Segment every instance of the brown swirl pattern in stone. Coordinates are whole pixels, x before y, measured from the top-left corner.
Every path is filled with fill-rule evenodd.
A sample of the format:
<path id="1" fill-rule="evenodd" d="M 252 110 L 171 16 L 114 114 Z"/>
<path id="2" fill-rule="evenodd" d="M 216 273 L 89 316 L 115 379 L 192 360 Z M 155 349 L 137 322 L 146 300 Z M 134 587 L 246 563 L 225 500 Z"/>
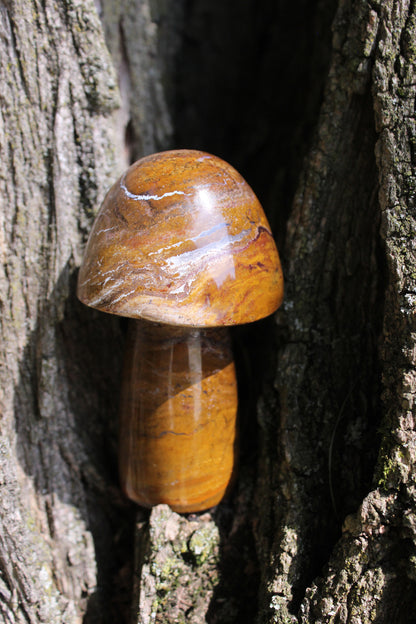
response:
<path id="1" fill-rule="evenodd" d="M 204 152 L 188 150 L 175 150 L 148 156 L 134 163 L 109 191 L 98 214 L 89 239 L 84 261 L 79 274 L 78 296 L 85 304 L 110 313 L 178 325 L 201 327 L 246 323 L 269 315 L 280 305 L 283 295 L 283 280 L 278 253 L 262 208 L 252 190 L 236 170 L 220 159 Z"/>
<path id="2" fill-rule="evenodd" d="M 197 512 L 216 505 L 222 498 L 231 480 L 234 467 L 237 401 L 236 379 L 227 329 L 215 329 L 174 328 L 133 320 L 130 325 L 123 382 L 120 425 L 119 463 L 122 488 L 131 499 L 144 506 L 166 503 L 177 512 Z"/>

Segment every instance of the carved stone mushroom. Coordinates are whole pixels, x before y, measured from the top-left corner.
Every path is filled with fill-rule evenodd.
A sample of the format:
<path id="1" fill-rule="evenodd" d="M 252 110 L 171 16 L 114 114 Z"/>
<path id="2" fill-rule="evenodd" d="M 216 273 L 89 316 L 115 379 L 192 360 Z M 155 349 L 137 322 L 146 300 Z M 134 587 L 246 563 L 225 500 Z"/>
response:
<path id="1" fill-rule="evenodd" d="M 120 413 L 119 467 L 122 486 L 129 498 L 144 506 L 166 503 L 178 512 L 195 512 L 214 506 L 221 500 L 231 481 L 235 464 L 237 393 L 234 365 L 226 326 L 256 321 L 274 312 L 283 300 L 283 279 L 278 253 L 266 217 L 254 193 L 237 171 L 221 159 L 201 151 L 173 150 L 148 156 L 134 163 L 110 189 L 96 218 L 88 242 L 78 281 L 78 297 L 85 304 L 106 312 L 141 320 L 131 322 L 127 344 Z"/>

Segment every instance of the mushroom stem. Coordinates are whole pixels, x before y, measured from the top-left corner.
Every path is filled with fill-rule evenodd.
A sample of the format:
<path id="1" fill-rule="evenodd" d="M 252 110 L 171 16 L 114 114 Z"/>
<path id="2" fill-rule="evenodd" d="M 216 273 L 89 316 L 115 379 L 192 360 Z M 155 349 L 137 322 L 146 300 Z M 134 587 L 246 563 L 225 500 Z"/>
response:
<path id="1" fill-rule="evenodd" d="M 218 504 L 230 483 L 234 469 L 236 431 L 237 389 L 234 364 L 227 328 L 204 329 L 172 326 L 134 320 L 130 322 L 124 370 L 120 414 L 119 462 L 122 487 L 129 498 L 146 507 L 164 502 L 177 512 L 198 512 Z"/>

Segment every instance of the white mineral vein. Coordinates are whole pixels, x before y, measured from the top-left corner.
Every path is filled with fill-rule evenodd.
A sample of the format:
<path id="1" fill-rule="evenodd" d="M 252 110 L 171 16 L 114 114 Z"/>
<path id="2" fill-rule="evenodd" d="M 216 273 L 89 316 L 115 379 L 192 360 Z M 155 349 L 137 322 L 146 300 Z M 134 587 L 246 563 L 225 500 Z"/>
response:
<path id="1" fill-rule="evenodd" d="M 185 195 L 184 191 L 175 191 L 167 192 L 162 195 L 139 194 L 135 194 L 130 192 L 121 180 L 120 186 L 128 198 L 140 201 L 146 201 L 151 200 L 158 201 L 170 196 L 179 195 Z"/>

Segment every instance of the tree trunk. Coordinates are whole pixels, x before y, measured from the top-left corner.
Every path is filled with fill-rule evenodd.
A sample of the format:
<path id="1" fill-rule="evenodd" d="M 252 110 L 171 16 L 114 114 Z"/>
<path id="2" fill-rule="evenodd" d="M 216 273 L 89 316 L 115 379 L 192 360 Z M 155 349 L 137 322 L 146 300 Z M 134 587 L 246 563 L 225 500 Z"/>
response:
<path id="1" fill-rule="evenodd" d="M 130 613 L 134 510 L 119 492 L 116 468 L 117 408 L 124 332 L 116 319 L 86 309 L 75 298 L 76 274 L 93 217 L 108 187 L 130 161 L 130 144 L 124 139 L 129 118 L 128 102 L 120 98 L 116 75 L 93 1 L 16 1 L 0 4 L 1 28 L 1 132 L 0 136 L 1 168 L 1 318 L 0 547 L 0 620 L 6 622 L 66 623 L 127 621 Z M 161 79 L 156 76 L 153 93 L 142 94 L 135 113 L 142 116 L 140 142 L 150 151 L 157 149 L 153 136 L 167 142 L 166 104 L 161 101 Z M 131 45 L 142 44 L 140 77 L 146 83 L 146 73 L 156 74 L 156 60 L 148 67 L 152 52 L 147 3 L 141 3 L 142 13 Z M 129 82 L 132 69 L 126 62 L 127 45 L 119 55 L 123 85 Z M 152 113 L 156 94 L 158 110 Z"/>
<path id="2" fill-rule="evenodd" d="M 413 430 L 415 281 L 413 245 L 414 227 L 414 79 L 415 3 L 397 2 L 363 3 L 341 3 L 333 25 L 333 54 L 317 134 L 295 200 L 287 235 L 287 290 L 284 310 L 277 319 L 285 341 L 279 352 L 274 386 L 280 405 L 280 426 L 274 441 L 268 425 L 264 427 L 264 458 L 261 480 L 262 501 L 269 501 L 258 532 L 262 558 L 262 621 L 339 622 L 410 622 L 414 620 L 415 501 L 414 496 L 415 439 Z M 269 464 L 273 451 L 277 462 Z"/>
<path id="3" fill-rule="evenodd" d="M 0 315 L 0 621 L 7 623 L 202 623 L 413 623 L 416 572 L 415 439 L 414 429 L 416 268 L 414 254 L 416 5 L 411 0 L 312 2 L 301 0 L 295 5 L 270 0 L 100 1 L 7 0 L 1 4 L 0 70 L 1 74 Z M 93 217 L 108 187 L 131 160 L 173 146 L 209 150 L 229 160 L 248 179 L 265 206 L 283 256 L 286 285 L 285 301 L 276 318 L 233 331 L 240 386 L 240 465 L 237 483 L 229 499 L 207 513 L 181 516 L 160 505 L 149 513 L 126 501 L 119 489 L 117 474 L 117 406 L 125 327 L 119 320 L 83 307 L 75 298 L 76 274 Z"/>

